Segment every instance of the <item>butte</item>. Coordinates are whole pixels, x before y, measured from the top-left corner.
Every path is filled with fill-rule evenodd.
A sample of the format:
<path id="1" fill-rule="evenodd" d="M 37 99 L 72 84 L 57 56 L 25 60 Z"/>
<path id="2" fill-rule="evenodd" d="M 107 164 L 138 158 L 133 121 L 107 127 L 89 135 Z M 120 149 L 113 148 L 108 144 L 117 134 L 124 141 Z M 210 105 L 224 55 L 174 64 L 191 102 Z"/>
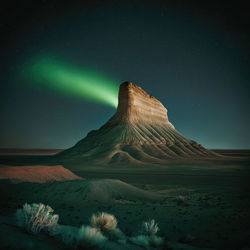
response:
<path id="1" fill-rule="evenodd" d="M 178 132 L 168 119 L 167 110 L 160 101 L 151 95 L 147 94 L 144 90 L 131 82 L 125 82 L 120 85 L 118 107 L 116 112 L 100 129 L 89 132 L 87 136 L 81 140 L 74 146 L 56 155 L 60 162 L 68 163 L 72 162 L 87 165 L 107 165 L 114 164 L 118 165 L 149 164 L 163 164 L 174 160 L 197 159 L 213 159 L 219 157 L 219 155 L 205 148 L 196 142 L 187 138 Z"/>

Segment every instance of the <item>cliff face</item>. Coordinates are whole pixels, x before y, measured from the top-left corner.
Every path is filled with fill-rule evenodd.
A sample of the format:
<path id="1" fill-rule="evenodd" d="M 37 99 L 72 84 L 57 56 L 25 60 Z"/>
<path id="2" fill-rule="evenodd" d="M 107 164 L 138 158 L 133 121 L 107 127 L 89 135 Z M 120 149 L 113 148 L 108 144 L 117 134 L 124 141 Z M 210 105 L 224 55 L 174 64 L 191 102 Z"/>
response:
<path id="1" fill-rule="evenodd" d="M 111 119 L 98 130 L 91 131 L 86 137 L 80 141 L 73 147 L 59 154 L 57 156 L 66 161 L 76 160 L 96 164 L 105 164 L 120 163 L 124 164 L 163 163 L 170 159 L 189 158 L 206 158 L 216 157 L 216 154 L 204 148 L 199 144 L 181 135 L 168 120 L 167 109 L 154 97 L 148 94 L 138 86 L 130 82 L 125 82 L 120 85 L 119 96 L 119 101 L 117 111 Z"/>
<path id="2" fill-rule="evenodd" d="M 137 86 L 131 82 L 125 82 L 120 85 L 119 95 L 119 99 L 117 111 L 114 118 L 117 122 L 130 123 L 141 123 L 150 124 L 167 125 L 171 125 L 168 120 L 167 113 L 167 109 L 163 106 L 161 102 L 154 97 L 148 94 L 141 88 Z"/>

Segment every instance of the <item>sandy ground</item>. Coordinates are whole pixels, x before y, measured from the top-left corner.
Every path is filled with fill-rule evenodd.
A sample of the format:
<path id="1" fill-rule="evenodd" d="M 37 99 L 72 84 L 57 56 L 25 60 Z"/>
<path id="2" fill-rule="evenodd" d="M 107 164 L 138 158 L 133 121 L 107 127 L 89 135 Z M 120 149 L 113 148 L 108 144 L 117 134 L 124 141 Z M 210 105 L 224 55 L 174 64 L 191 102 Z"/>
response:
<path id="1" fill-rule="evenodd" d="M 83 224 L 88 224 L 91 215 L 99 211 L 107 212 L 116 215 L 119 228 L 128 236 L 134 236 L 139 233 L 142 221 L 154 219 L 159 223 L 161 235 L 169 242 L 168 249 L 198 249 L 202 248 L 221 249 L 250 249 L 250 164 L 249 156 L 243 159 L 227 162 L 172 163 L 164 166 L 138 166 L 105 168 L 98 166 L 63 166 L 67 168 L 73 167 L 74 174 L 87 179 L 61 182 L 37 183 L 24 183 L 14 184 L 6 180 L 0 181 L 1 198 L 0 220 L 3 224 L 0 228 L 1 245 L 7 247 L 13 239 L 21 239 L 23 232 L 14 226 L 13 213 L 25 203 L 40 202 L 50 205 L 60 217 L 59 223 L 69 225 L 79 226 Z M 43 235 L 38 239 L 25 234 L 33 244 L 31 249 L 37 249 L 37 245 L 42 249 L 64 249 L 64 245 Z M 177 201 L 179 195 L 184 196 L 184 202 Z M 8 231 L 8 238 L 4 236 Z"/>
<path id="2" fill-rule="evenodd" d="M 60 165 L 50 166 L 43 166 L 39 165 L 33 166 L 16 166 L 0 165 L 0 180 L 9 180 L 14 183 L 26 182 L 45 183 L 47 182 L 58 181 L 75 180 L 82 179 L 67 169 Z"/>

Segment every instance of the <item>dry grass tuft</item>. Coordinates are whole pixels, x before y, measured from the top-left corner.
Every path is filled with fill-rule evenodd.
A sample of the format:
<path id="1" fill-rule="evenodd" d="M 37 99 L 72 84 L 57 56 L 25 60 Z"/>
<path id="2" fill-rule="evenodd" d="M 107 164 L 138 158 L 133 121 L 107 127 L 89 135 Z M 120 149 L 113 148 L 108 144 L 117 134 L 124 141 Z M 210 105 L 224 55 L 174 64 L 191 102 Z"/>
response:
<path id="1" fill-rule="evenodd" d="M 90 222 L 91 226 L 98 229 L 103 233 L 105 234 L 115 230 L 117 226 L 117 222 L 116 218 L 112 215 L 107 213 L 101 212 L 103 213 L 93 214 L 90 220 Z"/>
<path id="2" fill-rule="evenodd" d="M 18 209 L 15 214 L 16 222 L 18 226 L 24 228 L 29 232 L 33 233 L 34 234 L 38 234 L 41 230 L 48 231 L 48 232 L 53 231 L 57 224 L 59 217 L 58 215 L 53 215 L 53 211 L 54 211 L 50 206 L 42 204 L 42 203 L 38 204 L 34 203 L 30 205 L 30 204 L 25 203 L 22 209 Z"/>
<path id="3" fill-rule="evenodd" d="M 155 222 L 155 220 L 150 220 L 152 221 L 145 222 L 144 221 L 142 225 L 143 229 L 143 233 L 144 232 L 148 235 L 156 235 L 159 230 L 160 230 L 158 226 L 158 223 Z"/>

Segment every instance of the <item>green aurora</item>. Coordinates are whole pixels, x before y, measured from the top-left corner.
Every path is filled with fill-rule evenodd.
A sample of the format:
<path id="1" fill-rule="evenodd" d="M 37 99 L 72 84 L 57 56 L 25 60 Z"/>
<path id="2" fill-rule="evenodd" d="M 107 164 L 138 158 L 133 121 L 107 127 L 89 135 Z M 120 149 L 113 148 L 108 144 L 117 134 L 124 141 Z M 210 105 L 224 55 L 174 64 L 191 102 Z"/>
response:
<path id="1" fill-rule="evenodd" d="M 114 79 L 110 79 L 92 70 L 82 69 L 72 66 L 67 65 L 63 63 L 51 59 L 43 58 L 38 60 L 37 60 L 28 65 L 28 70 L 24 72 L 28 75 L 28 77 L 32 84 L 35 84 L 39 87 L 44 87 L 53 90 L 57 91 L 65 95 L 71 95 L 69 96 L 84 98 L 85 100 L 95 102 L 101 104 L 105 104 L 116 108 L 118 104 L 118 95 L 119 87 Z"/>

